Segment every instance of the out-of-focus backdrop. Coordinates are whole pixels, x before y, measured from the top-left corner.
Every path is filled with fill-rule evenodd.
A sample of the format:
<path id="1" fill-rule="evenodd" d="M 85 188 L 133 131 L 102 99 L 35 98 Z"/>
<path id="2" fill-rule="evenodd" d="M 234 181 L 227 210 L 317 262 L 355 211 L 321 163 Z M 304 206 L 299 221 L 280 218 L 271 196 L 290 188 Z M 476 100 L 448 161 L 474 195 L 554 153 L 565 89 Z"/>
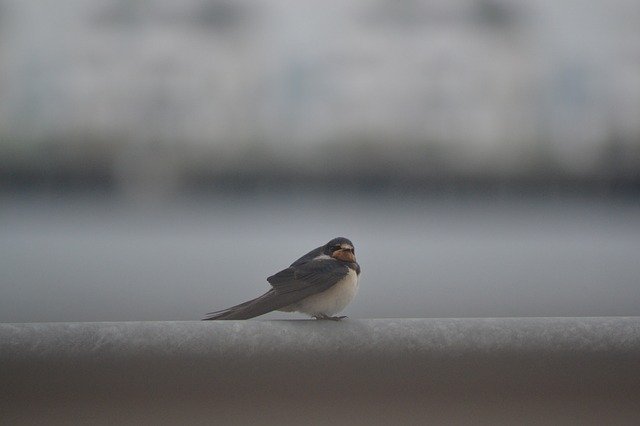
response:
<path id="1" fill-rule="evenodd" d="M 0 0 L 0 321 L 72 321 L 192 319 L 258 295 L 268 288 L 265 278 L 334 236 L 351 237 L 363 270 L 359 296 L 344 313 L 356 317 L 640 315 L 640 3 L 634 0 L 454 0 L 422 1 L 170 0 Z M 292 314 L 270 314 L 266 318 L 291 318 Z"/>

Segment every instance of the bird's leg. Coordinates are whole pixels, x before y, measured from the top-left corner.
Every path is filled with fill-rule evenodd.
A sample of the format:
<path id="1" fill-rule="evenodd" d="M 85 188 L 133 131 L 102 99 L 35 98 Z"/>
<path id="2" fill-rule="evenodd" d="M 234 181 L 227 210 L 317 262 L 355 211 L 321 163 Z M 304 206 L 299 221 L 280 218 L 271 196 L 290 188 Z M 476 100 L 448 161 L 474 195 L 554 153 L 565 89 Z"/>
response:
<path id="1" fill-rule="evenodd" d="M 347 316 L 330 316 L 320 313 L 322 314 L 315 315 L 314 318 L 318 320 L 326 320 L 339 321 L 343 319 L 348 318 Z"/>

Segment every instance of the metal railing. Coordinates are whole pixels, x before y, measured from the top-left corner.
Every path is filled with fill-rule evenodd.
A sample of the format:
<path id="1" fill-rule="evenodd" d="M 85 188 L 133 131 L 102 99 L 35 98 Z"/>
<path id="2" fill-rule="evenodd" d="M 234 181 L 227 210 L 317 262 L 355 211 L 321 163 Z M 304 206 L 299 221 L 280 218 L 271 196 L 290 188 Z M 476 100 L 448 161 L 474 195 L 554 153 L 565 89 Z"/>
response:
<path id="1" fill-rule="evenodd" d="M 612 318 L 397 319 L 326 321 L 253 321 L 0 324 L 0 423 L 15 424 L 124 424 L 128 423 L 201 424 L 411 424 L 640 424 L 640 318 Z"/>

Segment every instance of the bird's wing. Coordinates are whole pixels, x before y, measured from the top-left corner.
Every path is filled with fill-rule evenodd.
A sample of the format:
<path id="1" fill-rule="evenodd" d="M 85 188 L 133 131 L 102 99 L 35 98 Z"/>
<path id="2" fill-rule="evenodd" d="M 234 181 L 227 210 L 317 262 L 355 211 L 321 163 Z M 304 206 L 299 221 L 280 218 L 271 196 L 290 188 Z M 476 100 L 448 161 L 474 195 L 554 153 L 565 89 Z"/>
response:
<path id="1" fill-rule="evenodd" d="M 298 300 L 317 293 L 327 290 L 346 276 L 349 271 L 348 267 L 332 260 L 319 259 L 285 269 L 266 279 L 272 286 L 277 294 L 282 295 L 299 296 Z"/>
<path id="2" fill-rule="evenodd" d="M 235 320 L 252 318 L 290 305 L 312 295 L 328 289 L 347 275 L 349 271 L 348 267 L 331 260 L 314 260 L 309 262 L 289 267 L 266 279 L 274 287 L 261 296 L 257 298 L 223 310 L 209 313 L 205 316 L 204 320 Z"/>

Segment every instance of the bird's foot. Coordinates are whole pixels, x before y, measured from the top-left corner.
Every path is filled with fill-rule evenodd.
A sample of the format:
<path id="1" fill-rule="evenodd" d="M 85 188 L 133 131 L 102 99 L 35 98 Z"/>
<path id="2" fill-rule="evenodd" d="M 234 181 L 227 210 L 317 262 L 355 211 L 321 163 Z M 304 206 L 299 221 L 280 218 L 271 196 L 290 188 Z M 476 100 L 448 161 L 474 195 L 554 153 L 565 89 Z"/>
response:
<path id="1" fill-rule="evenodd" d="M 326 320 L 339 321 L 343 319 L 348 318 L 347 316 L 329 316 L 325 314 L 319 314 L 314 316 L 314 318 L 318 320 Z"/>

